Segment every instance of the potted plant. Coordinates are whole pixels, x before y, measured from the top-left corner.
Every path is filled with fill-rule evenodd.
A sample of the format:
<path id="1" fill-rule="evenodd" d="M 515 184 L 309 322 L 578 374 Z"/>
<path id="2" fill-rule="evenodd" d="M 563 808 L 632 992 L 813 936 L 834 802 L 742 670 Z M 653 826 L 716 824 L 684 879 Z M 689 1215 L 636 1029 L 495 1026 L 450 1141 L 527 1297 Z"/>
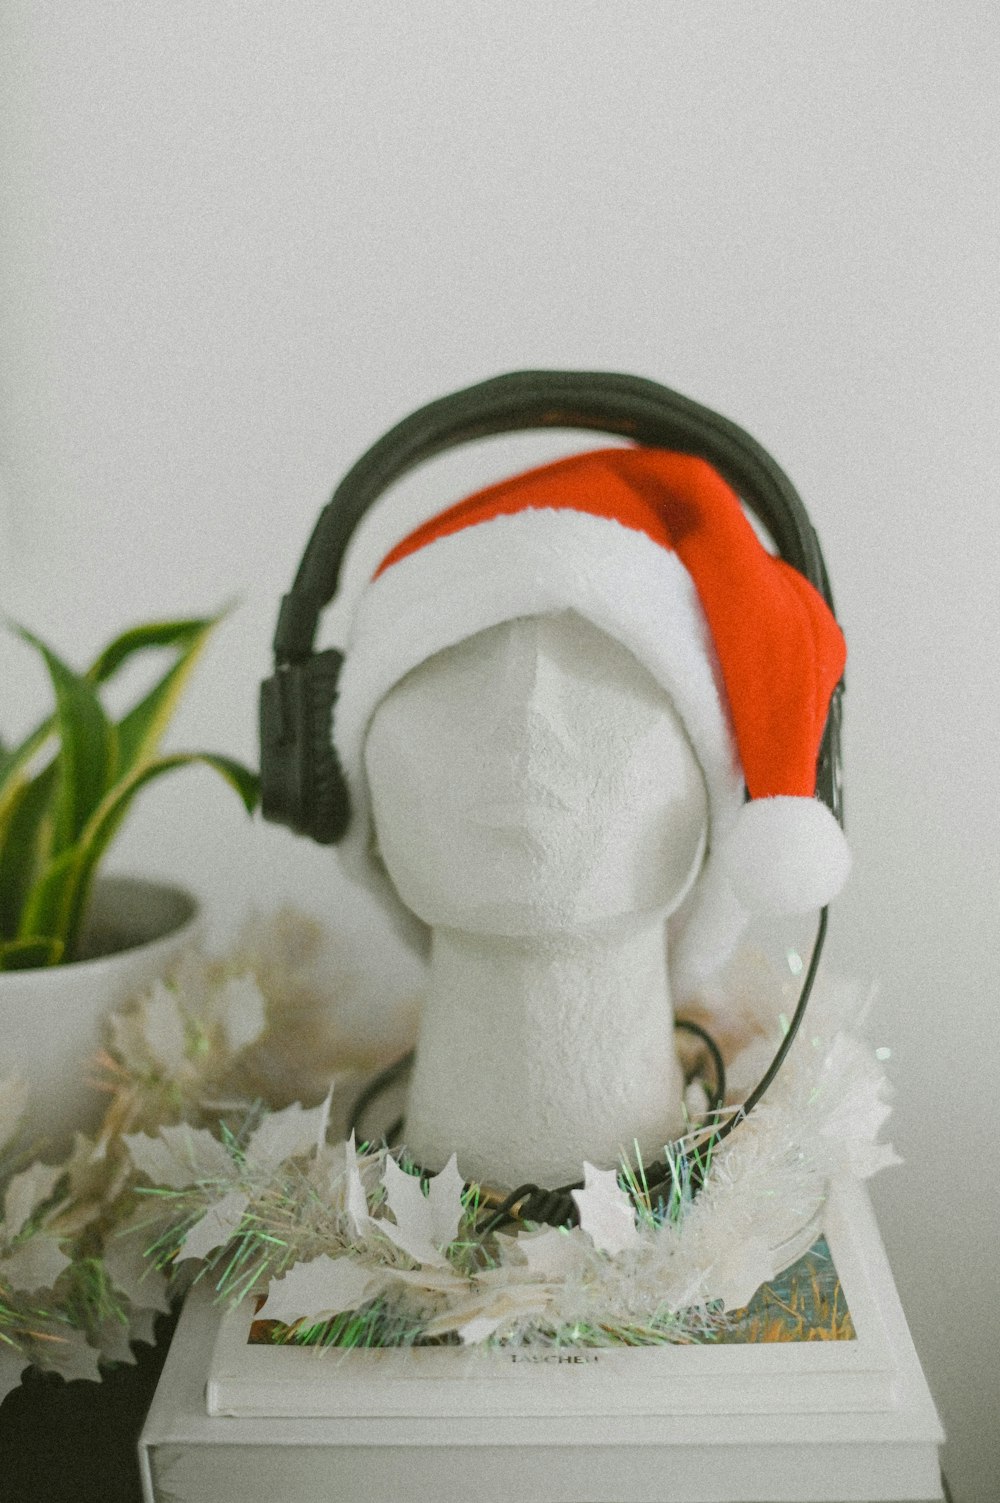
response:
<path id="1" fill-rule="evenodd" d="M 189 894 L 164 884 L 101 876 L 101 863 L 140 789 L 179 767 L 200 762 L 216 769 L 252 812 L 257 802 L 257 775 L 230 758 L 206 752 L 160 753 L 161 739 L 184 686 L 218 618 L 149 623 L 129 629 L 109 643 L 85 672 L 80 674 L 28 630 L 12 628 L 44 661 L 53 694 L 54 710 L 17 745 L 0 747 L 0 1064 L 17 1069 L 32 1088 L 27 1129 L 51 1146 L 63 1146 L 71 1130 L 96 1125 L 102 1100 L 88 1080 L 87 1062 L 100 1045 L 100 1017 L 163 972 L 197 927 L 197 904 Z M 170 666 L 115 719 L 108 713 L 100 692 L 136 659 L 156 649 L 170 653 Z"/>

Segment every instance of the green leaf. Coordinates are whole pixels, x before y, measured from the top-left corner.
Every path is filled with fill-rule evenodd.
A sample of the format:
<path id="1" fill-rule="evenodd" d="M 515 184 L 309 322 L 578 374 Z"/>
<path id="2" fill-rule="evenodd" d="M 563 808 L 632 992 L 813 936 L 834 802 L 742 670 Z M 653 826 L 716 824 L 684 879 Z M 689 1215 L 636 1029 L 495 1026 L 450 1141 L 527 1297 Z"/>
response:
<path id="1" fill-rule="evenodd" d="M 224 612 L 214 618 L 197 618 L 151 623 L 128 629 L 112 640 L 99 654 L 83 676 L 94 685 L 107 682 L 137 653 L 152 649 L 177 647 L 182 655 L 175 669 L 183 662 L 193 665 L 210 631 L 222 618 Z M 0 824 L 2 822 L 7 800 L 12 796 L 19 775 L 56 729 L 56 716 L 52 715 L 41 722 L 15 747 L 0 746 Z M 173 696 L 167 695 L 168 705 L 159 715 L 154 708 L 145 712 L 156 724 L 157 728 L 143 740 L 143 754 L 151 754 L 182 687 L 186 675 L 182 675 Z M 125 718 L 136 716 L 136 731 L 128 730 L 125 735 L 141 739 L 140 725 L 144 717 L 141 704 L 133 707 Z M 12 623 L 12 630 L 36 645 L 36 641 Z"/>
<path id="2" fill-rule="evenodd" d="M 20 920 L 18 939 L 27 939 L 34 935 L 51 935 L 63 941 L 67 955 L 71 948 L 67 936 L 80 901 L 80 887 L 84 874 L 83 846 L 77 845 L 64 851 L 50 863 L 28 893 Z"/>
<path id="3" fill-rule="evenodd" d="M 150 649 L 176 647 L 184 653 L 200 645 L 214 626 L 222 619 L 222 614 L 212 618 L 195 618 L 163 622 L 154 622 L 128 629 L 107 645 L 87 671 L 87 676 L 92 682 L 101 683 L 108 681 L 134 653 Z"/>
<path id="4" fill-rule="evenodd" d="M 39 968 L 57 964 L 63 955 L 63 941 L 51 937 L 31 936 L 27 938 L 0 943 L 0 972 Z"/>
<path id="5" fill-rule="evenodd" d="M 52 811 L 58 784 L 58 761 L 53 759 L 33 780 L 21 779 L 15 786 L 15 796 L 9 800 L 5 817 L 0 822 L 0 938 L 13 939 L 18 933 L 23 905 L 45 862 L 53 824 Z"/>
<path id="6" fill-rule="evenodd" d="M 117 760 L 117 732 L 105 714 L 92 684 L 84 677 L 77 674 L 32 633 L 18 627 L 19 635 L 40 652 L 46 664 L 56 697 L 56 725 L 61 742 L 59 787 L 57 796 L 53 849 L 57 854 L 73 845 L 114 780 Z"/>
<path id="7" fill-rule="evenodd" d="M 169 623 L 157 629 L 161 632 L 173 631 L 169 644 L 180 648 L 178 658 L 166 673 L 138 703 L 134 705 L 118 724 L 119 750 L 119 778 L 127 774 L 154 755 L 189 677 L 216 621 L 205 620 L 180 623 Z M 145 645 L 169 645 L 147 641 Z"/>
<path id="8" fill-rule="evenodd" d="M 177 768 L 201 763 L 215 769 L 237 792 L 249 813 L 253 812 L 259 797 L 259 780 L 256 774 L 232 759 L 208 753 L 177 753 L 146 762 L 108 792 L 84 830 L 75 852 L 66 852 L 67 856 L 74 854 L 78 863 L 72 872 L 67 870 L 62 888 L 58 890 L 58 882 L 54 879 L 52 893 L 44 895 L 45 904 L 40 913 L 54 912 L 51 903 L 68 905 L 61 913 L 55 932 L 65 935 L 67 955 L 72 955 L 77 943 L 89 893 L 99 863 L 125 817 L 135 796 L 142 787 Z"/>
<path id="9" fill-rule="evenodd" d="M 25 769 L 53 732 L 56 718 L 50 717 L 39 725 L 16 747 L 6 749 L 0 757 L 0 826 L 2 826 L 11 802 L 17 799 Z"/>
<path id="10" fill-rule="evenodd" d="M 200 762 L 213 767 L 233 786 L 251 813 L 259 797 L 257 775 L 231 759 L 211 754 L 192 753 L 153 757 L 187 679 L 218 617 L 152 623 L 128 630 L 111 641 L 83 676 L 76 673 L 31 632 L 14 626 L 14 630 L 42 655 L 55 692 L 56 711 L 16 748 L 0 747 L 0 937 L 6 936 L 7 965 L 45 965 L 73 955 L 96 869 L 140 788 L 173 768 Z M 97 697 L 97 686 L 109 680 L 136 653 L 157 648 L 175 648 L 176 659 L 153 687 L 113 726 Z M 25 772 L 47 739 L 59 735 L 59 751 L 33 780 Z"/>

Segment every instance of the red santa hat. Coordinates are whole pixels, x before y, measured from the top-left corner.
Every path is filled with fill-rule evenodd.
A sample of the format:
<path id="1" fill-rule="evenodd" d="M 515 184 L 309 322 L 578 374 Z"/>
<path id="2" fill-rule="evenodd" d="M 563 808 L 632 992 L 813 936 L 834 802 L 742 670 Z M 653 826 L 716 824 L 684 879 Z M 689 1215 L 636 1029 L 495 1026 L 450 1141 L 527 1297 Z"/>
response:
<path id="1" fill-rule="evenodd" d="M 842 675 L 846 654 L 843 637 L 829 608 L 807 579 L 762 546 L 733 491 L 709 464 L 689 455 L 638 447 L 602 449 L 571 456 L 488 487 L 430 519 L 391 549 L 360 598 L 350 631 L 334 720 L 334 740 L 352 798 L 352 827 L 342 849 L 348 872 L 377 891 L 412 940 L 416 933 L 373 854 L 363 755 L 368 725 L 380 701 L 396 683 L 427 658 L 485 629 L 518 618 L 574 610 L 630 650 L 671 697 L 700 764 L 708 791 L 710 828 L 705 866 L 689 897 L 670 923 L 674 990 L 682 997 L 726 960 L 751 915 L 806 912 L 829 901 L 845 882 L 851 861 L 840 825 L 815 794 L 817 757 L 832 694 Z"/>

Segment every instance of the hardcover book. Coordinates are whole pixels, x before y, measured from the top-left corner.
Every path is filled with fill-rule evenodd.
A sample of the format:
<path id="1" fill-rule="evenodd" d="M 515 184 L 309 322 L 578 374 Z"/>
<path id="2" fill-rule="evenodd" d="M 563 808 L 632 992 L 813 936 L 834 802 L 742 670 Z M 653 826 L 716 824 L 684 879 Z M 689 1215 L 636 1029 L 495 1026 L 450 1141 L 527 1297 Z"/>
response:
<path id="1" fill-rule="evenodd" d="M 141 1442 L 146 1503 L 247 1503 L 280 1497 L 290 1503 L 335 1496 L 359 1500 L 500 1498 L 526 1500 L 682 1500 L 686 1503 L 859 1503 L 926 1503 L 941 1498 L 938 1459 L 941 1429 L 916 1357 L 866 1195 L 857 1185 L 831 1199 L 821 1236 L 708 1342 L 639 1348 L 469 1350 L 454 1346 L 405 1350 L 347 1351 L 273 1344 L 272 1331 L 249 1306 L 223 1311 L 197 1288 L 189 1298 Z"/>

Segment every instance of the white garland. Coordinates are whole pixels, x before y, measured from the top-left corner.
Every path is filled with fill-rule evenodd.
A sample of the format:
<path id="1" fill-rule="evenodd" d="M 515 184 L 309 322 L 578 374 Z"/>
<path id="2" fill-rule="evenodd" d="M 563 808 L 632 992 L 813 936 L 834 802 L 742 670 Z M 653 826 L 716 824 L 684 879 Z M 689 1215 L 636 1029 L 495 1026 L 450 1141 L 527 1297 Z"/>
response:
<path id="1" fill-rule="evenodd" d="M 177 1287 L 200 1269 L 227 1298 L 267 1293 L 261 1317 L 313 1325 L 359 1307 L 375 1310 L 395 1341 L 457 1335 L 464 1343 L 693 1339 L 712 1309 L 740 1308 L 788 1262 L 787 1246 L 814 1222 L 833 1180 L 867 1177 L 897 1159 L 876 1137 L 890 1112 L 882 1062 L 857 1033 L 861 1010 L 848 990 L 823 987 L 810 1005 L 809 1023 L 764 1101 L 715 1153 L 701 1194 L 666 1220 L 635 1206 L 611 1172 L 586 1167 L 577 1229 L 525 1228 L 475 1244 L 476 1210 L 454 1161 L 424 1189 L 385 1149 L 358 1149 L 352 1140 L 328 1141 L 331 1109 L 357 1087 L 357 1062 L 345 1047 L 332 1052 L 345 1071 L 323 1104 L 306 1109 L 295 1100 L 301 1079 L 316 1087 L 315 1033 L 301 1023 L 311 1013 L 336 1018 L 336 999 L 315 989 L 316 927 L 284 914 L 218 962 L 190 955 L 170 988 L 162 985 L 111 1021 L 108 1065 L 115 1096 L 96 1139 L 78 1137 L 72 1156 L 61 1165 L 33 1165 L 7 1179 L 0 1236 L 0 1299 L 25 1317 L 0 1360 L 0 1396 L 28 1360 L 56 1366 L 70 1376 L 96 1376 L 99 1356 L 126 1357 L 129 1338 L 149 1339 L 153 1311 L 166 1308 L 170 1282 L 154 1263 L 168 1267 Z M 760 1001 L 744 1001 L 734 1031 L 744 1044 L 728 1064 L 736 1101 L 756 1081 L 776 1045 Z M 0 1148 L 12 1135 L 20 1088 L 0 1082 Z M 300 1072 L 285 1035 L 292 1007 L 302 1051 Z M 100 1286 L 102 1300 L 80 1301 L 81 1271 Z M 744 979 L 733 983 L 751 999 L 775 988 Z"/>

